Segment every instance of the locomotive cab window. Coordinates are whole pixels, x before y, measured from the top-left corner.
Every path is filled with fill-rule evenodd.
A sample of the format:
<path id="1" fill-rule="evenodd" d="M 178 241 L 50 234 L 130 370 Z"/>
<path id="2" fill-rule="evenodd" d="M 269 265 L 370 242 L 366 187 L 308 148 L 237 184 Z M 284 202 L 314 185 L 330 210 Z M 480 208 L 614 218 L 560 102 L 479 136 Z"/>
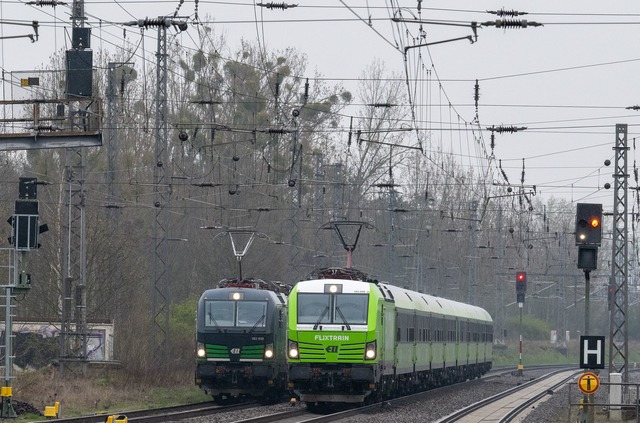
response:
<path id="1" fill-rule="evenodd" d="M 299 293 L 297 299 L 298 303 L 297 307 L 298 323 L 307 324 L 324 324 L 329 323 L 329 318 L 330 296 L 327 294 L 311 294 Z"/>
<path id="2" fill-rule="evenodd" d="M 267 301 L 243 301 L 215 300 L 213 301 L 207 301 L 205 305 L 205 327 L 209 328 L 230 327 L 255 328 L 262 328 L 266 326 Z"/>
<path id="3" fill-rule="evenodd" d="M 316 325 L 325 324 L 344 324 L 348 325 L 359 324 L 367 324 L 368 302 L 368 294 L 324 293 L 298 293 L 297 299 L 298 303 L 297 307 L 298 323 L 303 324 L 312 324 Z"/>
<path id="4" fill-rule="evenodd" d="M 242 301 L 236 303 L 237 307 L 236 306 L 237 311 L 236 326 L 241 327 L 265 327 L 266 319 L 267 303 L 263 301 Z"/>
<path id="5" fill-rule="evenodd" d="M 342 294 L 340 295 L 336 295 L 335 302 L 335 310 L 334 321 L 341 324 L 343 316 L 349 324 L 367 324 L 368 300 L 368 295 L 358 294 Z"/>

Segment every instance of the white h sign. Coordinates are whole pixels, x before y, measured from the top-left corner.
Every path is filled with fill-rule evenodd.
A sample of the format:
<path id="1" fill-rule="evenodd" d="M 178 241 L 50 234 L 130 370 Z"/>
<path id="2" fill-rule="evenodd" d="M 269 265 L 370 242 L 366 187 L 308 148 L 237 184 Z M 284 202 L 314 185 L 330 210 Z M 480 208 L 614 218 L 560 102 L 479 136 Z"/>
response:
<path id="1" fill-rule="evenodd" d="M 580 336 L 580 368 L 595 369 L 604 369 L 605 367 L 604 361 L 605 357 L 605 348 L 604 344 L 605 338 L 604 336 Z"/>

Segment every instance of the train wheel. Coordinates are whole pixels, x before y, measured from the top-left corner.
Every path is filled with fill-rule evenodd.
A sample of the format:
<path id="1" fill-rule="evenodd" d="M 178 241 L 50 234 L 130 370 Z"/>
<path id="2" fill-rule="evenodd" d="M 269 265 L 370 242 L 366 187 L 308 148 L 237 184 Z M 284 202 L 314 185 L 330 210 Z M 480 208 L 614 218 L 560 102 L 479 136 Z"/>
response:
<path id="1" fill-rule="evenodd" d="M 220 395 L 216 396 L 213 396 L 213 401 L 217 403 L 217 404 L 224 405 L 227 400 L 228 399 L 224 396 Z"/>
<path id="2" fill-rule="evenodd" d="M 281 396 L 281 395 L 277 389 L 273 388 L 271 389 L 267 389 L 264 393 L 262 397 L 260 398 L 259 402 L 264 405 L 273 404 L 280 402 Z"/>
<path id="3" fill-rule="evenodd" d="M 313 402 L 307 402 L 306 405 L 307 410 L 312 413 L 319 413 L 320 411 L 321 406 L 317 403 Z"/>
<path id="4" fill-rule="evenodd" d="M 364 400 L 361 404 L 360 402 L 360 406 L 365 406 L 370 405 L 376 402 L 376 393 L 374 392 L 372 392 L 364 398 Z"/>

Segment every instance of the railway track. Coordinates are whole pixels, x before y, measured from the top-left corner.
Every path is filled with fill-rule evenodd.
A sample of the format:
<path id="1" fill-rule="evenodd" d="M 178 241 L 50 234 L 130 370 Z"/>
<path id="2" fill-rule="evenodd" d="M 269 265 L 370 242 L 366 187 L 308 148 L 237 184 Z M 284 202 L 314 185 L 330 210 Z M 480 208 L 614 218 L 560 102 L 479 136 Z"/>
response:
<path id="1" fill-rule="evenodd" d="M 474 423 L 488 421 L 505 423 L 513 421 L 520 414 L 549 393 L 564 385 L 576 377 L 582 371 L 574 369 L 560 369 L 526 383 L 475 403 L 439 420 L 438 423 Z"/>
<path id="2" fill-rule="evenodd" d="M 253 402 L 223 406 L 217 405 L 212 402 L 205 402 L 203 403 L 189 404 L 152 409 L 114 412 L 97 413 L 93 415 L 68 418 L 61 418 L 56 420 L 56 422 L 73 423 L 103 423 L 108 416 L 126 416 L 129 422 L 149 423 L 164 422 L 175 420 L 179 420 L 223 413 L 243 410 L 251 408 L 262 407 Z"/>
<path id="3" fill-rule="evenodd" d="M 282 412 L 275 412 L 253 402 L 226 406 L 221 406 L 211 402 L 168 407 L 159 409 L 128 411 L 118 413 L 112 412 L 80 417 L 61 419 L 55 420 L 59 422 L 80 423 L 103 423 L 109 415 L 125 415 L 128 421 L 138 423 L 173 422 L 206 416 L 215 421 L 216 415 L 238 412 L 251 409 L 261 409 L 255 413 L 261 415 L 252 418 L 242 417 L 237 417 L 238 421 L 245 423 L 264 423 L 268 422 L 299 423 L 305 422 L 312 423 L 322 423 L 339 421 L 354 416 L 377 410 L 385 406 L 394 406 L 406 403 L 417 402 L 426 397 L 439 393 L 447 395 L 455 395 L 456 390 L 467 383 L 479 383 L 511 373 L 513 369 L 496 369 L 482 378 L 476 380 L 429 390 L 411 395 L 386 401 L 383 405 L 377 404 L 353 408 L 338 412 L 320 415 L 308 412 L 304 406 Z M 521 389 L 530 389 L 546 380 L 545 385 L 538 388 L 538 396 L 544 396 L 549 389 L 555 389 L 560 383 L 547 382 L 550 375 L 546 375 L 472 405 L 441 420 L 441 422 L 477 422 L 483 420 L 476 413 L 481 413 L 480 409 L 489 407 L 498 408 L 498 404 L 488 405 L 510 395 L 534 395 L 518 393 Z M 569 370 L 565 367 L 550 374 L 566 373 L 572 375 L 580 372 L 575 369 Z M 531 401 L 521 404 L 521 409 L 527 408 L 536 398 Z M 513 417 L 517 414 L 512 403 L 508 411 L 513 411 Z M 226 421 L 237 418 L 232 415 L 226 417 Z M 539 369 L 549 369 L 550 366 L 540 366 Z M 537 365 L 527 370 L 538 369 Z M 498 420 L 506 422 L 511 420 Z"/>
<path id="4" fill-rule="evenodd" d="M 263 423 L 275 421 L 285 423 L 321 423 L 338 422 L 350 417 L 378 410 L 382 407 L 392 407 L 405 403 L 416 402 L 428 396 L 431 396 L 437 393 L 442 393 L 451 392 L 453 395 L 459 387 L 468 383 L 478 383 L 495 378 L 499 378 L 505 375 L 514 372 L 512 368 L 497 369 L 484 376 L 479 380 L 450 385 L 386 401 L 382 404 L 375 404 L 352 408 L 338 412 L 325 414 L 321 415 L 307 412 L 287 412 L 241 420 L 242 423 Z M 539 369 L 551 369 L 561 367 L 553 373 L 567 370 L 566 366 L 533 366 L 528 370 Z M 538 381 L 536 379 L 522 386 L 527 386 L 532 383 Z M 476 423 L 481 420 L 464 420 Z M 506 392 L 513 392 L 515 389 L 511 389 Z M 575 373 L 577 372 L 574 368 L 571 372 Z M 529 406 L 525 404 L 523 408 Z"/>

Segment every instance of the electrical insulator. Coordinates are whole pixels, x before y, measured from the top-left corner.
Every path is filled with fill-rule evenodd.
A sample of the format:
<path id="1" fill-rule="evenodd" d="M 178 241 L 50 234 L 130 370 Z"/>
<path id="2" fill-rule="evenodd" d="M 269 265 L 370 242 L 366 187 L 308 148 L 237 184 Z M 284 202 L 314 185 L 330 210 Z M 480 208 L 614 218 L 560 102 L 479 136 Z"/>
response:
<path id="1" fill-rule="evenodd" d="M 258 3 L 257 5 L 261 7 L 264 7 L 268 9 L 279 9 L 284 10 L 290 8 L 297 7 L 297 5 L 296 4 L 276 3 L 272 3 Z"/>
<path id="2" fill-rule="evenodd" d="M 543 24 L 536 22 L 524 20 L 508 19 L 499 19 L 495 21 L 490 21 L 482 23 L 482 26 L 494 26 L 497 28 L 526 28 L 530 26 L 536 27 L 539 26 L 543 26 Z"/>
<path id="3" fill-rule="evenodd" d="M 501 17 L 508 16 L 512 17 L 524 15 L 528 14 L 528 12 L 521 12 L 514 10 L 505 10 L 504 8 L 496 11 L 487 11 L 487 13 L 495 14 L 496 15 Z"/>
<path id="4" fill-rule="evenodd" d="M 478 105 L 478 102 L 480 97 L 479 90 L 479 84 L 477 78 L 475 82 L 474 93 L 475 106 L 477 109 Z"/>

